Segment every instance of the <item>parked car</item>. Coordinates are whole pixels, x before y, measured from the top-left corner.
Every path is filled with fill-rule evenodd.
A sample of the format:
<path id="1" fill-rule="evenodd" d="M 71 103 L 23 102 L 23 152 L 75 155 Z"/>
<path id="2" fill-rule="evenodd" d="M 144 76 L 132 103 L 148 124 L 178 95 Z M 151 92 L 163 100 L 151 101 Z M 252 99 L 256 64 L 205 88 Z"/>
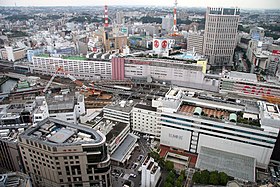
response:
<path id="1" fill-rule="evenodd" d="M 132 173 L 129 175 L 134 178 L 136 178 L 137 175 Z"/>

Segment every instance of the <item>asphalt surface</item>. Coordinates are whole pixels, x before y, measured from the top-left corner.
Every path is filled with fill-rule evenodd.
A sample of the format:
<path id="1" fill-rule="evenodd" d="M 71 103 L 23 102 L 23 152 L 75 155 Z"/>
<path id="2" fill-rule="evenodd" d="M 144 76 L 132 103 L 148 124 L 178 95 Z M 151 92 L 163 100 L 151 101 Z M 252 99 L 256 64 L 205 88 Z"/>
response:
<path id="1" fill-rule="evenodd" d="M 141 172 L 138 171 L 142 164 L 145 159 L 150 151 L 149 143 L 142 137 L 141 136 L 137 143 L 140 145 L 134 149 L 129 160 L 126 165 L 122 167 L 118 166 L 112 166 L 112 178 L 113 186 L 116 187 L 121 187 L 124 185 L 125 181 L 130 181 L 132 187 L 140 187 L 141 185 Z M 130 174 L 135 174 L 136 176 L 137 177 L 130 176 Z M 141 160 L 140 157 L 139 157 L 141 154 Z M 115 174 L 118 173 L 120 174 Z"/>

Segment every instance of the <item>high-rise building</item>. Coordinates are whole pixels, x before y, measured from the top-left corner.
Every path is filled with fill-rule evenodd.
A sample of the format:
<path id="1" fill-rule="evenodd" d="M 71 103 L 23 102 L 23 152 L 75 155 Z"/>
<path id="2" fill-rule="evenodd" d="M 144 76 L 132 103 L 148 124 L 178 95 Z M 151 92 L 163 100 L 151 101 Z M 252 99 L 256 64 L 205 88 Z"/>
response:
<path id="1" fill-rule="evenodd" d="M 187 40 L 187 50 L 190 51 L 194 50 L 194 51 L 199 53 L 200 54 L 204 53 L 203 52 L 203 41 L 204 37 L 202 33 L 200 32 L 189 32 Z"/>
<path id="2" fill-rule="evenodd" d="M 22 158 L 26 172 L 31 177 L 32 181 L 35 186 L 55 187 L 68 186 L 95 186 L 110 187 L 112 186 L 110 173 L 110 157 L 107 150 L 106 142 L 106 138 L 100 131 L 96 131 L 80 124 L 76 125 L 52 118 L 47 118 L 31 128 L 27 129 L 18 137 L 20 150 L 22 154 Z"/>
<path id="3" fill-rule="evenodd" d="M 220 69 L 223 67 L 228 67 L 232 66 L 233 55 L 236 44 L 238 25 L 239 18 L 240 13 L 240 9 L 236 8 L 213 8 L 207 7 L 206 17 L 205 32 L 204 39 L 203 54 L 209 57 L 209 61 L 212 68 L 216 68 Z"/>
<path id="4" fill-rule="evenodd" d="M 171 31 L 172 28 L 174 24 L 174 19 L 172 15 L 169 14 L 167 15 L 163 18 L 162 19 L 162 29 L 167 31 Z"/>
<path id="5" fill-rule="evenodd" d="M 121 10 L 120 12 L 117 12 L 116 15 L 116 23 L 119 24 L 123 24 L 124 14 Z"/>

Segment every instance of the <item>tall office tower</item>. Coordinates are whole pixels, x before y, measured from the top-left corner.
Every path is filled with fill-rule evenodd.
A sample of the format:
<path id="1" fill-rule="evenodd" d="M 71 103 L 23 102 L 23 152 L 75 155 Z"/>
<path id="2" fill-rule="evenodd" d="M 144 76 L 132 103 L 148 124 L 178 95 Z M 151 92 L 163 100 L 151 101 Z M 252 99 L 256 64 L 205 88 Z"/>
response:
<path id="1" fill-rule="evenodd" d="M 101 133 L 85 126 L 81 125 L 82 124 L 77 125 L 52 118 L 47 118 L 36 125 L 28 129 L 21 134 L 18 139 L 25 170 L 32 180 L 34 186 L 54 187 L 69 186 L 87 186 L 110 187 L 112 186 L 110 173 L 110 157 L 107 150 L 106 143 L 106 137 Z"/>
<path id="2" fill-rule="evenodd" d="M 105 5 L 104 10 L 104 27 L 108 27 L 109 24 L 108 19 L 108 7 L 109 6 Z"/>
<path id="3" fill-rule="evenodd" d="M 121 10 L 120 12 L 117 12 L 116 15 L 116 23 L 119 24 L 123 24 L 124 22 L 124 14 Z"/>
<path id="4" fill-rule="evenodd" d="M 237 37 L 238 23 L 240 15 L 240 9 L 236 8 L 213 8 L 207 7 L 206 17 L 205 32 L 204 39 L 203 54 L 209 57 L 209 62 L 213 70 L 214 69 L 220 69 L 223 67 L 228 67 L 232 66 L 233 55 L 236 44 Z"/>
<path id="5" fill-rule="evenodd" d="M 190 51 L 194 50 L 194 51 L 199 53 L 200 54 L 204 53 L 203 52 L 203 41 L 204 37 L 202 33 L 200 32 L 189 32 L 187 40 L 187 50 Z"/>
<path id="6" fill-rule="evenodd" d="M 174 20 L 172 15 L 170 14 L 166 15 L 163 19 L 162 17 L 162 29 L 167 31 L 170 32 L 174 25 Z"/>

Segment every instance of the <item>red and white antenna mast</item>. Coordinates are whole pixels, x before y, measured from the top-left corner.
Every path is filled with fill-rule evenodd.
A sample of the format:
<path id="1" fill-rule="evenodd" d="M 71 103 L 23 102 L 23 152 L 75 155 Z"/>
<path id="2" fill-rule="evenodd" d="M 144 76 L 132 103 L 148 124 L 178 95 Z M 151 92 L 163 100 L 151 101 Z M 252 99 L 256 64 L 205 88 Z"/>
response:
<path id="1" fill-rule="evenodd" d="M 104 27 L 108 27 L 108 7 L 109 6 L 105 5 L 104 12 Z"/>
<path id="2" fill-rule="evenodd" d="M 174 24 L 172 29 L 173 31 L 173 33 L 177 33 L 178 29 L 177 28 L 177 3 L 178 5 L 177 0 L 175 0 L 174 5 Z"/>

